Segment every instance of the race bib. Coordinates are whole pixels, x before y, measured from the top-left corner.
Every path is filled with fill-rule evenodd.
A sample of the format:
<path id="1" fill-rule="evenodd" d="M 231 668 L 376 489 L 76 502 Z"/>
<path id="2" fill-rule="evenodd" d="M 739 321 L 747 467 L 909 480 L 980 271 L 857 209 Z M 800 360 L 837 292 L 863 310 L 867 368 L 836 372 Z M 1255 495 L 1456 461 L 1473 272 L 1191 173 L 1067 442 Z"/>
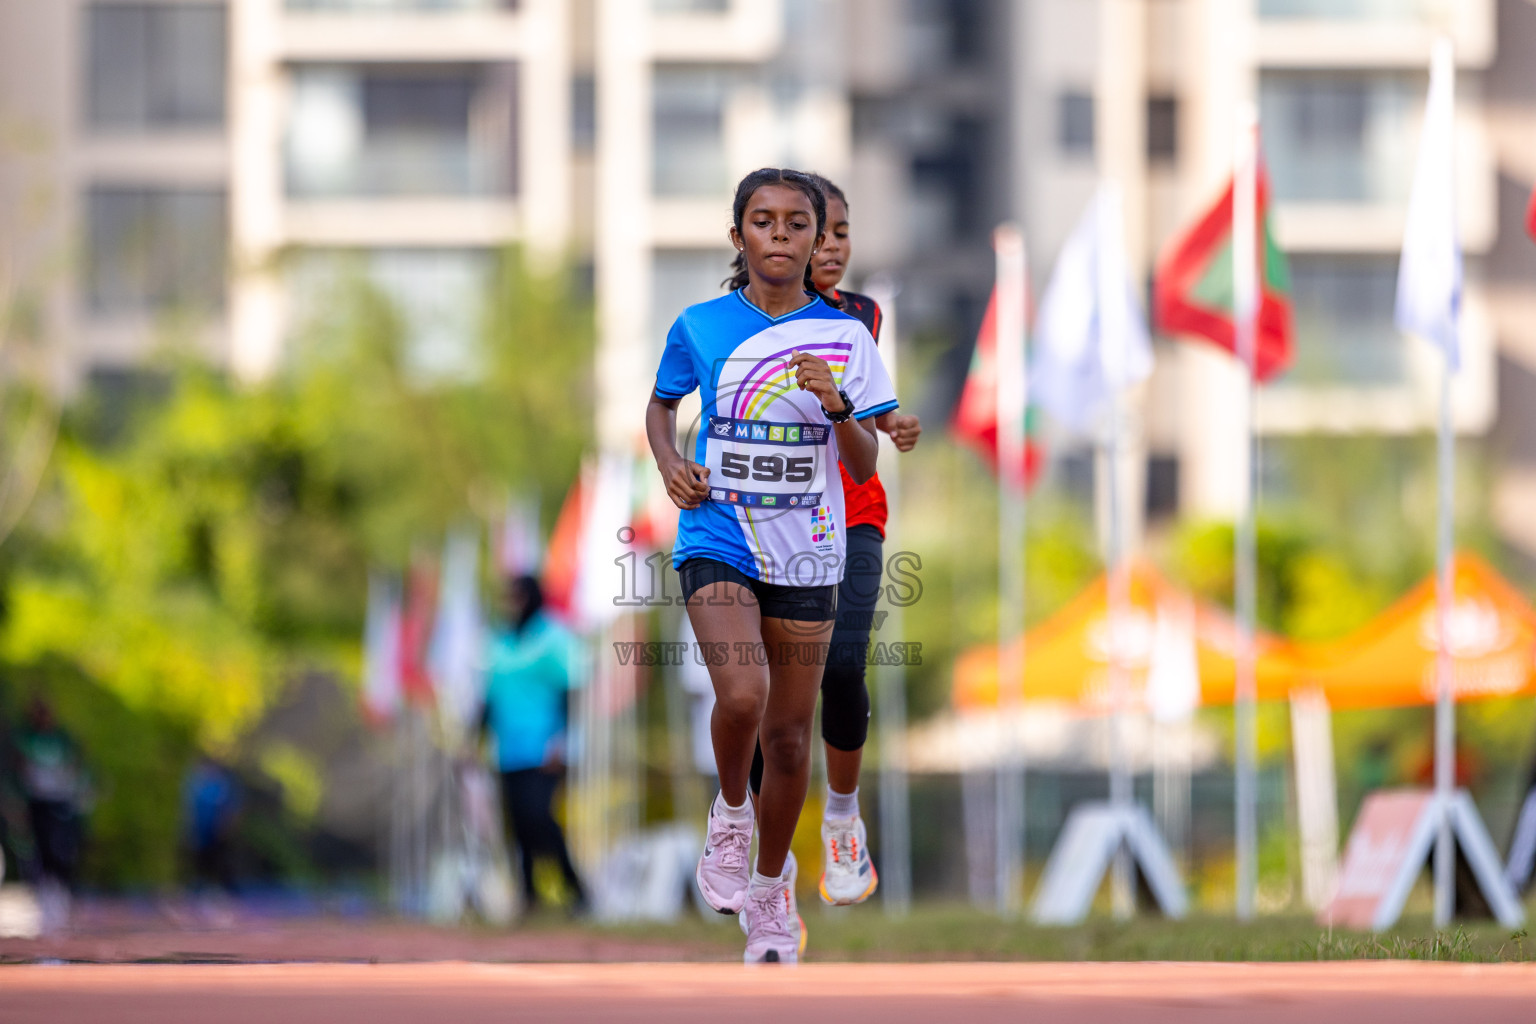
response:
<path id="1" fill-rule="evenodd" d="M 713 502 L 757 509 L 778 510 L 820 506 L 827 479 L 827 446 L 831 429 L 830 425 L 733 418 L 712 415 L 708 419 L 705 464 L 709 469 L 710 497 Z"/>

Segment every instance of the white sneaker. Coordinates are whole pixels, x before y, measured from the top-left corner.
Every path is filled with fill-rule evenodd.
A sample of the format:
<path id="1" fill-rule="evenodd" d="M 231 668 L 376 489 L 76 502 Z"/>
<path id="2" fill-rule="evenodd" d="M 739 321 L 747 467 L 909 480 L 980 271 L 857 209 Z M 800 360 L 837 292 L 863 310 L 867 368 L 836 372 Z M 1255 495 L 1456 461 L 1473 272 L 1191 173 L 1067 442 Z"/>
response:
<path id="1" fill-rule="evenodd" d="M 787 855 L 786 863 L 787 873 L 787 915 L 799 930 L 797 953 L 803 954 L 807 941 L 808 934 L 804 920 L 799 914 L 796 894 L 798 874 L 797 860 L 792 852 Z M 738 915 L 739 925 L 744 935 L 750 935 L 745 908 Z"/>
<path id="2" fill-rule="evenodd" d="M 747 964 L 768 963 L 797 964 L 806 939 L 803 923 L 793 911 L 794 903 L 791 878 L 749 892 L 741 915 L 748 935 L 743 960 Z"/>
<path id="3" fill-rule="evenodd" d="M 749 853 L 754 823 L 752 816 L 744 822 L 734 822 L 718 814 L 723 799 L 719 796 L 710 808 L 705 846 L 696 870 L 696 882 L 707 905 L 721 914 L 734 914 L 740 911 L 746 902 L 751 874 Z"/>
<path id="4" fill-rule="evenodd" d="M 839 906 L 861 903 L 874 892 L 878 884 L 878 876 L 868 853 L 866 827 L 858 814 L 849 818 L 824 820 L 821 829 L 823 844 L 824 868 L 819 887 L 820 896 L 826 904 Z"/>

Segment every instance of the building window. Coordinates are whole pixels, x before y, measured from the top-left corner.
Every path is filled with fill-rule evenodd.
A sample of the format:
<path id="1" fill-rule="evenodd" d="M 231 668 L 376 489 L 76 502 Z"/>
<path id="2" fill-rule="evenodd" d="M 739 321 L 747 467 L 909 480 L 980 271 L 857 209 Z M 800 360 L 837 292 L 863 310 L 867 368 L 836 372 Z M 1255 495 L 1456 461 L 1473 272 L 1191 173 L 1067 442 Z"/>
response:
<path id="1" fill-rule="evenodd" d="M 336 298 L 350 289 L 365 287 L 392 306 L 400 332 L 398 339 L 405 364 L 419 380 L 467 380 L 482 370 L 480 340 L 495 267 L 495 254 L 485 249 L 432 248 L 380 248 L 376 249 L 314 249 L 297 252 L 286 266 L 293 307 L 292 326 L 302 334 L 337 307 Z"/>
<path id="2" fill-rule="evenodd" d="M 597 130 L 596 86 L 594 74 L 587 73 L 574 76 L 572 83 L 572 145 L 578 152 L 591 152 L 595 146 Z"/>
<path id="3" fill-rule="evenodd" d="M 516 65 L 311 65 L 295 68 L 286 144 L 288 194 L 304 198 L 351 196 L 431 195 L 443 196 L 516 194 Z"/>
<path id="4" fill-rule="evenodd" d="M 1391 255 L 1372 256 L 1301 254 L 1290 257 L 1296 336 L 1295 362 L 1278 383 L 1289 385 L 1393 386 L 1406 382 L 1405 345 L 1393 322 L 1398 257 Z"/>
<path id="5" fill-rule="evenodd" d="M 728 193 L 730 186 L 726 164 L 724 130 L 725 110 L 730 83 L 729 73 L 719 68 L 664 66 L 656 69 L 653 84 L 653 191 L 660 196 L 719 196 Z"/>
<path id="6" fill-rule="evenodd" d="M 1147 157 L 1150 163 L 1173 163 L 1178 157 L 1178 103 L 1176 98 L 1171 96 L 1151 96 L 1147 102 L 1146 133 Z"/>
<path id="7" fill-rule="evenodd" d="M 959 238 L 983 228 L 984 214 L 981 180 L 987 149 L 987 126 L 980 118 L 958 116 L 941 121 L 941 133 L 932 147 L 924 147 L 915 153 L 911 163 L 913 229 L 920 236 L 937 242 Z"/>
<path id="8" fill-rule="evenodd" d="M 651 6 L 654 13 L 663 14 L 694 13 L 719 14 L 726 13 L 730 6 L 730 0 L 651 0 Z"/>
<path id="9" fill-rule="evenodd" d="M 1436 14 L 1451 6 L 1443 0 L 1259 0 L 1258 8 L 1260 17 L 1265 19 L 1415 21 L 1429 20 Z"/>
<path id="10" fill-rule="evenodd" d="M 1145 513 L 1148 520 L 1166 520 L 1175 517 L 1179 510 L 1179 460 L 1176 456 L 1154 454 L 1148 457 L 1146 467 L 1145 494 Z"/>
<path id="11" fill-rule="evenodd" d="M 93 4 L 87 9 L 86 118 L 92 128 L 117 131 L 138 131 L 162 129 L 217 129 L 224 123 L 226 84 L 226 16 L 223 4 L 110 4 Z"/>
<path id="12" fill-rule="evenodd" d="M 226 280 L 227 222 L 225 193 L 218 189 L 163 189 L 134 187 L 96 186 L 87 195 L 86 289 L 90 311 L 99 314 L 143 313 L 169 309 L 212 310 L 223 306 Z"/>
<path id="13" fill-rule="evenodd" d="M 519 6 L 518 0 L 285 0 L 286 9 L 293 11 L 315 11 L 345 13 L 397 13 L 514 10 Z"/>
<path id="14" fill-rule="evenodd" d="M 1057 136 L 1058 146 L 1064 155 L 1080 158 L 1092 158 L 1094 154 L 1095 134 L 1095 100 L 1091 93 L 1068 89 L 1057 96 Z"/>
<path id="15" fill-rule="evenodd" d="M 906 43 L 904 57 L 908 72 L 918 78 L 949 72 L 953 69 L 972 69 L 985 60 L 989 31 L 996 28 L 989 17 L 994 6 L 986 0 L 908 0 L 904 14 Z"/>
<path id="16" fill-rule="evenodd" d="M 1260 81 L 1260 110 L 1264 152 L 1277 198 L 1292 201 L 1396 203 L 1406 200 L 1414 161 L 1413 121 L 1423 101 L 1423 77 L 1400 73 L 1298 72 L 1263 72 Z"/>

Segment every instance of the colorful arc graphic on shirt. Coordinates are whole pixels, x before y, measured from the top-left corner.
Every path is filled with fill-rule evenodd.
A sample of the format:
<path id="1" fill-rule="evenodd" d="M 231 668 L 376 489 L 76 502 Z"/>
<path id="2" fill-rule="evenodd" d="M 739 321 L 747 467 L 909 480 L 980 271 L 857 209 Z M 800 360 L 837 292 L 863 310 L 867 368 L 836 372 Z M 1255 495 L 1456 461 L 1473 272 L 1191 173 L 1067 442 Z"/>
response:
<path id="1" fill-rule="evenodd" d="M 782 362 L 794 351 L 803 351 L 819 356 L 827 362 L 836 383 L 840 385 L 853 344 L 844 342 L 830 342 L 789 348 L 770 354 L 758 362 L 747 375 L 743 385 L 737 389 L 733 406 L 733 418 L 754 418 L 771 403 L 795 387 L 794 376 Z"/>

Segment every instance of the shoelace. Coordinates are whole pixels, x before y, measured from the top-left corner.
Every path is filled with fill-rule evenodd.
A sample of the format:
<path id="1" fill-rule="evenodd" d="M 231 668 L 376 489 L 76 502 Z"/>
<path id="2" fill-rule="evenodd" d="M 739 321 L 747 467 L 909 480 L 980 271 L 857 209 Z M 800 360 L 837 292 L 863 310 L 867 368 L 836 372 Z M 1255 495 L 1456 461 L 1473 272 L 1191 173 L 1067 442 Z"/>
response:
<path id="1" fill-rule="evenodd" d="M 787 884 L 773 885 L 762 892 L 749 892 L 748 901 L 750 907 L 748 921 L 754 931 L 787 941 L 791 939 L 786 896 Z"/>
<path id="2" fill-rule="evenodd" d="M 839 829 L 831 832 L 830 841 L 834 864 L 842 864 L 840 849 L 848 854 L 850 867 L 857 860 L 857 835 L 852 829 Z"/>
<path id="3" fill-rule="evenodd" d="M 720 828 L 711 830 L 709 837 L 709 845 L 718 851 L 720 864 L 727 868 L 738 868 L 745 864 L 750 849 L 751 835 L 751 826 L 734 826 L 724 823 Z"/>

